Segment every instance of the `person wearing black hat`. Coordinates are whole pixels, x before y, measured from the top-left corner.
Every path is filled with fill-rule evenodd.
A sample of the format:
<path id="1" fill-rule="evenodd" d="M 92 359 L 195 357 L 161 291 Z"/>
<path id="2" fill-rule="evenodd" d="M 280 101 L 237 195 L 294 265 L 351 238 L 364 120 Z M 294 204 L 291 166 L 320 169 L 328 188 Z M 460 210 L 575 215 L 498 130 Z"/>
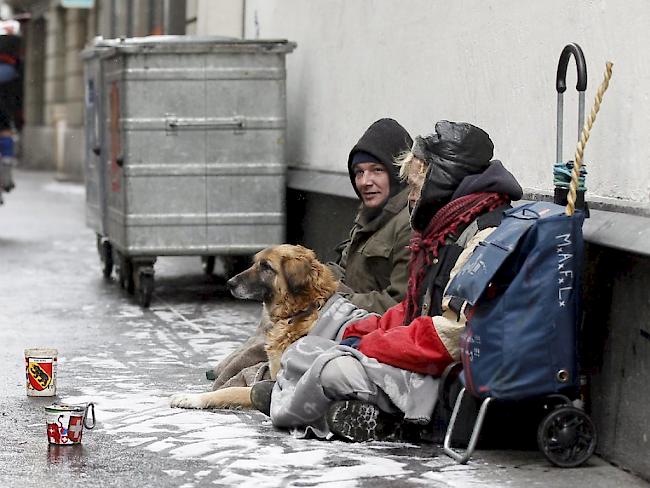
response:
<path id="1" fill-rule="evenodd" d="M 407 203 L 408 192 L 394 160 L 411 149 L 412 140 L 407 131 L 394 119 L 384 118 L 373 122 L 349 153 L 348 168 L 352 185 L 361 200 L 361 205 L 348 240 L 338 246 L 339 257 L 338 262 L 328 264 L 341 281 L 340 293 L 358 307 L 380 314 L 403 299 L 407 285 L 408 245 L 411 233 Z M 213 380 L 213 390 L 234 386 L 248 386 L 270 378 L 264 345 L 268 318 L 262 318 L 254 335 L 206 374 Z"/>
<path id="2" fill-rule="evenodd" d="M 466 320 L 463 310 L 456 310 L 444 293 L 447 284 L 463 266 L 476 246 L 499 225 L 503 211 L 522 196 L 522 189 L 512 174 L 497 160 L 492 160 L 493 144 L 487 133 L 472 124 L 440 121 L 431 135 L 416 138 L 409 153 L 401 159 L 401 174 L 408 180 L 411 208 L 410 222 L 414 231 L 410 246 L 408 287 L 405 299 L 382 315 L 370 314 L 358 319 L 359 311 L 342 305 L 336 314 L 318 320 L 314 327 L 319 333 L 302 337 L 286 350 L 270 400 L 270 416 L 274 426 L 292 429 L 295 436 L 314 435 L 324 439 L 339 438 L 351 441 L 418 439 L 423 426 L 432 422 L 437 398 L 438 378 L 449 364 L 459 359 L 460 348 L 459 339 Z"/>
<path id="3" fill-rule="evenodd" d="M 396 121 L 390 118 L 384 118 L 376 121 L 368 128 L 350 152 L 348 158 L 348 171 L 353 188 L 362 202 L 348 239 L 338 246 L 339 258 L 331 267 L 344 286 L 341 293 L 358 307 L 373 312 L 382 313 L 402 300 L 406 292 L 407 278 L 407 267 L 409 256 L 408 245 L 411 233 L 407 203 L 408 192 L 394 161 L 410 149 L 412 140 L 407 131 Z"/>

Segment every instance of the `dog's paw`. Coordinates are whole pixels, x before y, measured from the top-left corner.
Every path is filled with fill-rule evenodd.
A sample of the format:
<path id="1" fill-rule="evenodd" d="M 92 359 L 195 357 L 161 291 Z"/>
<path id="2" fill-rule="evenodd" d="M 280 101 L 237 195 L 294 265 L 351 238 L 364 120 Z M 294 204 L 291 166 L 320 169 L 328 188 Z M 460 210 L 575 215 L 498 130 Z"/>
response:
<path id="1" fill-rule="evenodd" d="M 177 394 L 172 396 L 170 400 L 170 406 L 172 407 L 194 409 L 203 409 L 207 407 L 207 403 L 205 399 L 203 394 L 195 394 L 183 393 L 181 394 Z"/>

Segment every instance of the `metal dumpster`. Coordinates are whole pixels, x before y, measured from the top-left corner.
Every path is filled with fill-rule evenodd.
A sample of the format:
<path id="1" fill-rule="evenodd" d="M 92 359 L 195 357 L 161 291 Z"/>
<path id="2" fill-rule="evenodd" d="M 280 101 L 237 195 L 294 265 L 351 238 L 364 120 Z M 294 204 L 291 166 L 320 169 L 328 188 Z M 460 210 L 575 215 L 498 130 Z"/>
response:
<path id="1" fill-rule="evenodd" d="M 87 116 L 98 115 L 86 127 L 88 168 L 96 175 L 87 178 L 89 212 L 88 223 L 97 233 L 104 274 L 111 276 L 106 264 L 116 264 L 119 283 L 130 292 L 137 291 L 141 305 L 149 306 L 153 289 L 153 266 L 158 256 L 195 255 L 210 258 L 216 255 L 249 255 L 267 246 L 283 242 L 285 233 L 285 132 L 286 126 L 285 55 L 295 49 L 295 44 L 284 40 L 238 40 L 221 38 L 174 36 L 159 36 L 97 42 L 85 52 L 87 102 L 92 96 L 92 79 L 97 93 L 94 107 L 87 110 Z M 98 152 L 97 169 L 91 163 Z M 93 131 L 99 135 L 99 141 L 93 139 Z"/>

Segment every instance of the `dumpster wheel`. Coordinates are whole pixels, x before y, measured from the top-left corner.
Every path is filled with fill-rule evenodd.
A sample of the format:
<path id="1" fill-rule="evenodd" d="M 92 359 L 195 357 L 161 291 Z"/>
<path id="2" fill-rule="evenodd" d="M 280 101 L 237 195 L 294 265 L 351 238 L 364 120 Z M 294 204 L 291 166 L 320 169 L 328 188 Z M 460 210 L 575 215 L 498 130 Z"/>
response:
<path id="1" fill-rule="evenodd" d="M 121 287 L 126 289 L 129 294 L 133 294 L 135 289 L 135 284 L 133 274 L 133 263 L 131 259 L 127 257 L 120 253 L 119 256 L 118 279 L 119 283 Z"/>
<path id="2" fill-rule="evenodd" d="M 559 467 L 576 467 L 584 463 L 594 452 L 597 440 L 595 427 L 589 416 L 582 410 L 572 406 L 562 406 L 555 409 L 547 415 L 539 425 L 537 436 L 538 447 L 549 461 Z"/>
<path id="3" fill-rule="evenodd" d="M 143 269 L 145 270 L 139 270 L 138 282 L 138 295 L 139 303 L 141 307 L 146 308 L 150 306 L 152 296 L 154 287 L 154 277 L 153 270 Z"/>
<path id="4" fill-rule="evenodd" d="M 215 263 L 215 256 L 201 256 L 202 269 L 206 275 L 212 275 L 214 271 Z"/>
<path id="5" fill-rule="evenodd" d="M 100 258 L 101 266 L 101 270 L 104 278 L 109 279 L 111 276 L 114 264 L 113 259 L 113 254 L 112 247 L 108 239 L 101 237 L 98 233 L 97 238 L 97 245 L 98 253 Z"/>

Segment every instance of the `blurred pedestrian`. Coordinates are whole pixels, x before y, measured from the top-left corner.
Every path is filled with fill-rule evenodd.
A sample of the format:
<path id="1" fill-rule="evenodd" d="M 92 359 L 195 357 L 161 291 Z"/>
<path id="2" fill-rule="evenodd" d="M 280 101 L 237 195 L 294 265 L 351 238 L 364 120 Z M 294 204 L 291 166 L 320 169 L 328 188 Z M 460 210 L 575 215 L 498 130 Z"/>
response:
<path id="1" fill-rule="evenodd" d="M 15 163 L 14 144 L 13 132 L 11 119 L 0 103 L 0 204 L 3 203 L 2 193 L 10 191 L 15 187 L 13 179 L 12 170 Z"/>

